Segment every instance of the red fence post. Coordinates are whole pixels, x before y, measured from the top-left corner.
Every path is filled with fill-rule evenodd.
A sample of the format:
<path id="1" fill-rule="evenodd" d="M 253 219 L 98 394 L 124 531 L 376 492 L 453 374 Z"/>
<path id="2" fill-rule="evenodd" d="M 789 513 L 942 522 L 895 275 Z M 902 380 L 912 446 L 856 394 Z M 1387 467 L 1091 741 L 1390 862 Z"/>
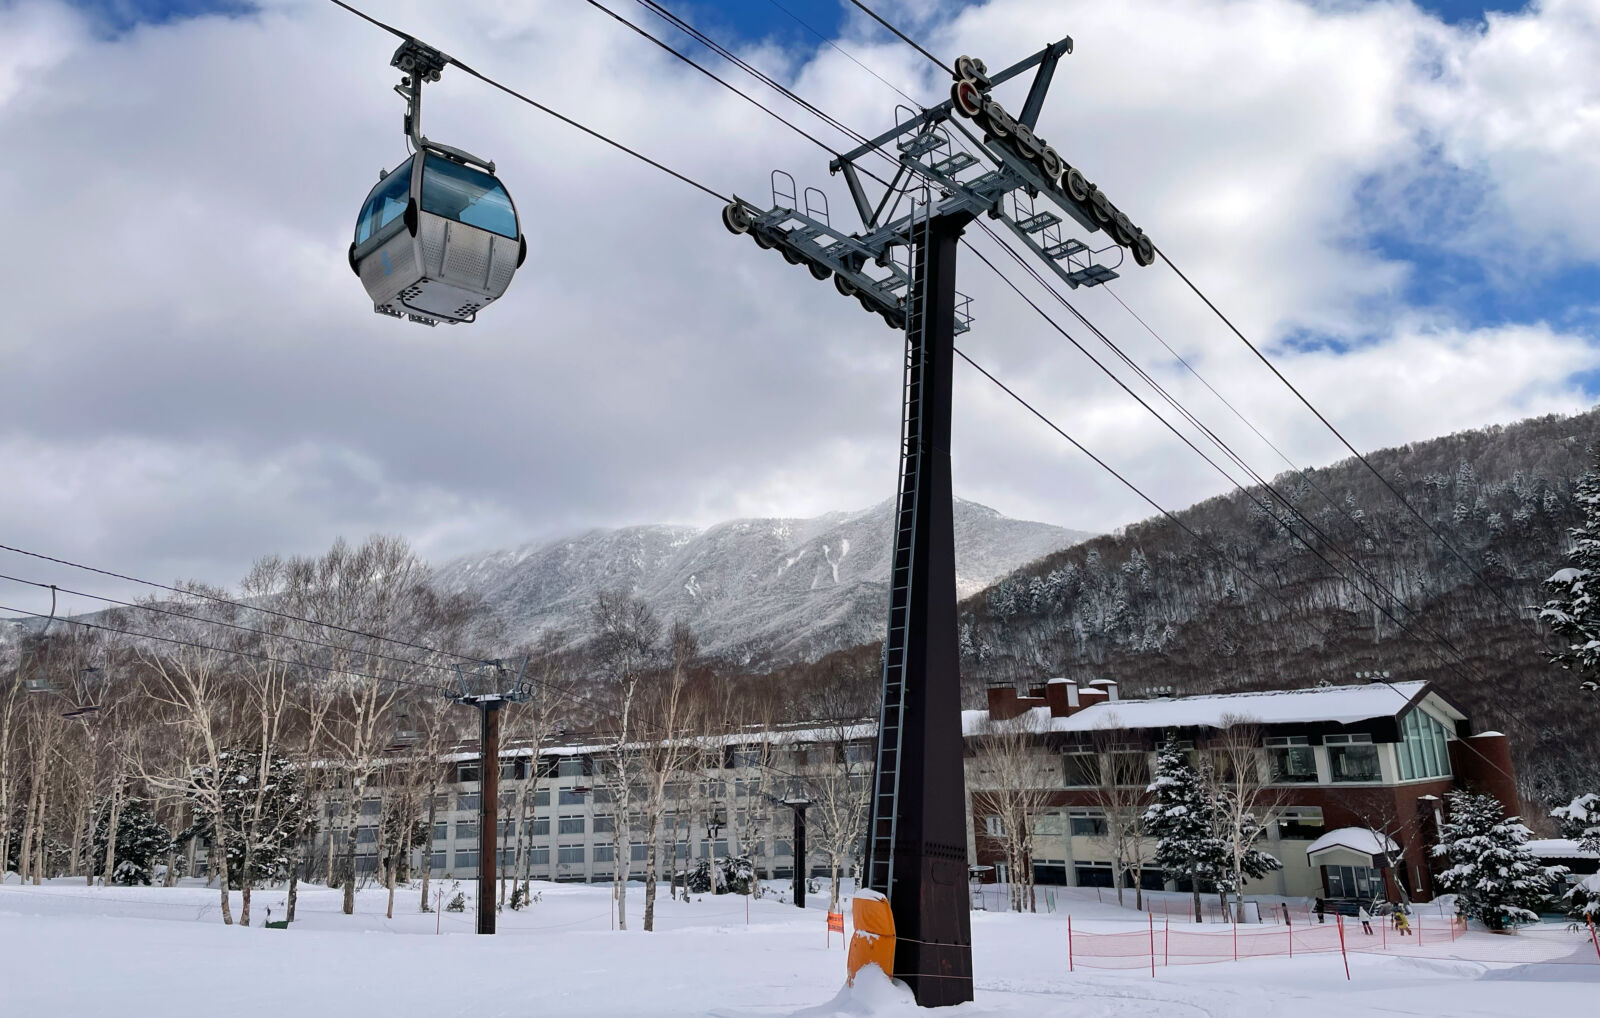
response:
<path id="1" fill-rule="evenodd" d="M 1293 958 L 1293 929 L 1292 924 L 1286 927 L 1288 938 L 1289 957 Z"/>
<path id="2" fill-rule="evenodd" d="M 1348 956 L 1346 950 L 1344 926 L 1342 920 L 1342 914 L 1339 914 L 1337 924 L 1342 956 L 1348 982 L 1351 979 L 1348 962 Z"/>
<path id="3" fill-rule="evenodd" d="M 1233 942 L 1233 961 L 1238 962 L 1238 926 L 1236 918 L 1232 928 Z"/>
<path id="4" fill-rule="evenodd" d="M 1417 945 L 1420 949 L 1423 943 L 1423 929 L 1424 923 L 1420 911 L 1417 915 L 1416 929 Z"/>
<path id="5" fill-rule="evenodd" d="M 1154 950 L 1153 913 L 1148 913 L 1149 925 L 1149 935 L 1150 953 L 1151 973 L 1153 979 L 1156 973 Z"/>
<path id="6" fill-rule="evenodd" d="M 1163 966 L 1170 966 L 1170 919 L 1165 919 L 1164 924 L 1163 951 Z"/>
<path id="7" fill-rule="evenodd" d="M 1597 958 L 1600 958 L 1600 935 L 1597 935 L 1596 929 L 1592 915 L 1587 915 L 1586 917 L 1590 928 L 1592 941 L 1595 945 L 1597 954 Z"/>
<path id="8" fill-rule="evenodd" d="M 1073 935 L 1071 918 L 1070 913 L 1067 917 L 1069 972 L 1075 971 L 1075 967 L 1073 949 Z"/>

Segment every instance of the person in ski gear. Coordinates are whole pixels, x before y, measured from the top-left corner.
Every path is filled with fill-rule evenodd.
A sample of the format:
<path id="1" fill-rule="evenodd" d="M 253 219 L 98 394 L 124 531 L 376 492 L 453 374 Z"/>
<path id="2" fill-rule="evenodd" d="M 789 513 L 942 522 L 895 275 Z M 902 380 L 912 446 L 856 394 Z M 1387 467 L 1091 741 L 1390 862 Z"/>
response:
<path id="1" fill-rule="evenodd" d="M 1358 907 L 1358 917 L 1362 926 L 1365 935 L 1373 935 L 1373 931 L 1371 925 L 1372 916 L 1364 905 Z"/>
<path id="2" fill-rule="evenodd" d="M 1325 900 L 1319 897 L 1315 900 L 1314 907 L 1314 911 L 1319 924 L 1325 923 L 1326 905 Z"/>
<path id="3" fill-rule="evenodd" d="M 1412 932 L 1410 926 L 1409 918 L 1404 911 L 1397 909 L 1395 912 L 1395 924 L 1398 931 L 1401 935 L 1408 935 Z"/>

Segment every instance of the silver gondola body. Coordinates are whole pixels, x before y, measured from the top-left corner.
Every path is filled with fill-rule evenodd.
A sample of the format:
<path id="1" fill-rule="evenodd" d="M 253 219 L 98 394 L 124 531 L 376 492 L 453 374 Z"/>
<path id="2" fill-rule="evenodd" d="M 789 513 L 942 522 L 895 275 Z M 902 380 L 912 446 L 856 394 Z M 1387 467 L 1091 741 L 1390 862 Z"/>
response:
<path id="1" fill-rule="evenodd" d="M 373 301 L 376 312 L 429 325 L 471 323 L 478 311 L 503 295 L 527 251 L 509 195 L 493 174 L 471 166 L 463 153 L 427 142 L 428 146 L 381 179 L 364 202 L 348 260 Z"/>

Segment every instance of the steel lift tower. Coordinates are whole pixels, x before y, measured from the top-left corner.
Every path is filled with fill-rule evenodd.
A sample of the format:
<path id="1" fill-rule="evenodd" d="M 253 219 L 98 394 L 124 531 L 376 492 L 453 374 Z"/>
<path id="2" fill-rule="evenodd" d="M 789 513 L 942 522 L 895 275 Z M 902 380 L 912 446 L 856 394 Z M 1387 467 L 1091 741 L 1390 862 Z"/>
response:
<path id="1" fill-rule="evenodd" d="M 797 195 L 792 176 L 773 173 L 773 207 L 765 211 L 738 197 L 723 209 L 723 224 L 833 285 L 906 335 L 900 481 L 894 529 L 890 608 L 884 655 L 879 736 L 868 827 L 866 884 L 889 899 L 898 935 L 894 975 L 909 984 L 922 1007 L 956 1004 L 973 998 L 967 871 L 968 820 L 965 810 L 950 452 L 954 338 L 971 327 L 970 301 L 956 291 L 956 256 L 963 231 L 980 213 L 1000 221 L 1072 289 L 1114 279 L 1127 251 L 1140 266 L 1154 262 L 1154 246 L 1100 189 L 1033 132 L 1059 59 L 1073 50 L 1068 37 L 990 77 L 982 61 L 964 56 L 956 61 L 950 99 L 926 111 L 897 108 L 897 126 L 830 162 L 830 173 L 842 173 L 863 224 L 858 233 L 832 227 L 824 193 L 811 187 Z M 868 196 L 858 162 L 875 153 L 889 154 L 897 169 L 876 204 Z M 994 87 L 1031 70 L 1034 76 L 1019 116 L 1010 115 L 990 94 Z M 1068 222 L 1107 239 L 1099 249 L 1061 232 Z M 1114 250 L 1116 261 L 1105 265 L 1099 258 Z"/>

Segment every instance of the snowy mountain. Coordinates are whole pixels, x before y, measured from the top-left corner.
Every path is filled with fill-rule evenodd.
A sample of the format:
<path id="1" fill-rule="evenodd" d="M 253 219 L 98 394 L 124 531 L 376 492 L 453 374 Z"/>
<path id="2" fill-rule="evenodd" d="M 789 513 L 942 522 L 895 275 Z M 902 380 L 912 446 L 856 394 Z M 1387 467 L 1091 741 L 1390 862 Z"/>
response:
<path id="1" fill-rule="evenodd" d="M 622 584 L 647 601 L 664 621 L 682 618 L 692 623 L 706 651 L 744 664 L 807 659 L 881 637 L 886 615 L 892 504 L 887 501 L 862 511 L 832 513 L 809 519 L 743 519 L 704 528 L 655 525 L 606 530 L 455 560 L 436 569 L 436 583 L 446 591 L 469 591 L 483 596 L 511 640 L 528 639 L 553 628 L 581 638 L 587 632 L 589 607 L 598 591 Z M 977 503 L 957 499 L 954 507 L 959 594 L 968 596 L 1027 563 L 1076 543 L 1091 535 L 1045 524 L 1011 519 Z"/>

